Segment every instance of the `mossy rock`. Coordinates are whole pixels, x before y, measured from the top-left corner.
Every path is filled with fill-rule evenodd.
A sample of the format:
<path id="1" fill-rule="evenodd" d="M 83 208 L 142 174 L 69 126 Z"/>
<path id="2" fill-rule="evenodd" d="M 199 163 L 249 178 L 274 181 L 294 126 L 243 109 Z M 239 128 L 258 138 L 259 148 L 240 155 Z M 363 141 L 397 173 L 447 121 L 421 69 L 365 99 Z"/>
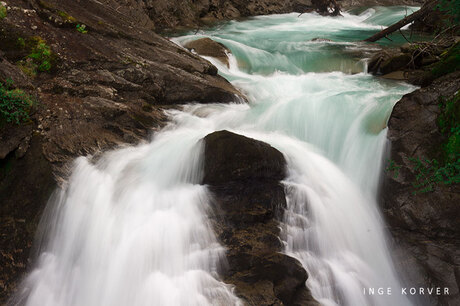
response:
<path id="1" fill-rule="evenodd" d="M 459 70 L 460 66 L 460 42 L 458 42 L 449 49 L 441 55 L 441 60 L 432 68 L 431 73 L 433 78 L 437 78 L 439 77 Z"/>
<path id="2" fill-rule="evenodd" d="M 406 54 L 399 54 L 397 55 L 389 58 L 383 61 L 381 65 L 380 66 L 380 70 L 382 74 L 387 74 L 404 68 L 410 63 L 412 58 L 410 55 Z"/>

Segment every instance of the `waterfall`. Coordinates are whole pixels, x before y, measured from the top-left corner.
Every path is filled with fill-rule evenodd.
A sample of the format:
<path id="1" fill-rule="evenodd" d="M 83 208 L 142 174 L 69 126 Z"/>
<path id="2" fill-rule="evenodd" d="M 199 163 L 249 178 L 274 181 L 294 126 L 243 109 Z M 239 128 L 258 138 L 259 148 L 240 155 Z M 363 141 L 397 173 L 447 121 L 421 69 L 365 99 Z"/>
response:
<path id="1" fill-rule="evenodd" d="M 28 276 L 23 285 L 23 294 L 26 298 L 25 304 L 41 306 L 84 305 L 238 305 L 238 299 L 233 295 L 231 287 L 218 280 L 220 265 L 225 264 L 224 250 L 214 236 L 206 217 L 208 198 L 206 188 L 199 184 L 201 177 L 201 146 L 194 134 L 184 129 L 162 133 L 150 144 L 108 153 L 94 165 L 86 158 L 79 158 L 66 188 L 58 193 L 51 201 L 42 221 L 47 241 L 40 252 L 36 269 Z"/>
<path id="2" fill-rule="evenodd" d="M 356 15 L 345 13 L 343 18 L 324 17 L 314 14 L 292 14 L 264 16 L 238 22 L 232 21 L 208 30 L 174 39 L 179 45 L 201 37 L 209 37 L 224 44 L 231 50 L 229 67 L 212 58 L 207 58 L 219 68 L 219 72 L 245 94 L 250 103 L 210 104 L 188 104 L 182 110 L 168 110 L 171 121 L 167 128 L 156 134 L 150 143 L 109 152 L 94 164 L 89 158 L 79 158 L 67 186 L 51 199 L 42 221 L 42 242 L 35 268 L 24 281 L 20 298 L 28 305 L 236 305 L 241 301 L 233 294 L 232 287 L 219 279 L 219 271 L 225 264 L 225 250 L 218 242 L 207 219 L 208 197 L 206 186 L 200 185 L 202 165 L 200 139 L 213 131 L 225 129 L 270 143 L 284 154 L 288 163 L 288 175 L 284 182 L 288 204 L 282 224 L 282 236 L 287 254 L 298 259 L 309 274 L 307 285 L 316 299 L 323 305 L 411 305 L 407 298 L 396 293 L 390 296 L 364 295 L 363 288 L 391 287 L 396 290 L 401 287 L 386 244 L 384 226 L 376 201 L 379 179 L 382 170 L 387 121 L 395 102 L 415 88 L 404 83 L 379 79 L 365 73 L 361 50 L 371 48 L 356 42 L 402 14 L 404 7 L 389 10 L 371 9 Z M 325 40 L 311 40 L 317 36 Z"/>

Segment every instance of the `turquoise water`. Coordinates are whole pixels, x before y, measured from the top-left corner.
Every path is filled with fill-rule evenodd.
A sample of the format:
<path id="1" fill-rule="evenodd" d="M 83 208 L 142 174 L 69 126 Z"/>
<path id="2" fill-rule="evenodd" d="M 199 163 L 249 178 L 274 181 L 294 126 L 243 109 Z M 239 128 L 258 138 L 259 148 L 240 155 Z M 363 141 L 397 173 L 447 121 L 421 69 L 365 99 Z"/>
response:
<path id="1" fill-rule="evenodd" d="M 342 17 L 325 17 L 314 14 L 302 14 L 294 13 L 290 14 L 255 17 L 243 22 L 232 21 L 205 31 L 200 31 L 196 35 L 186 36 L 179 39 L 181 43 L 206 36 L 226 45 L 237 58 L 240 69 L 249 73 L 268 74 L 278 71 L 282 71 L 292 74 L 297 74 L 307 72 L 334 71 L 359 72 L 363 71 L 363 63 L 358 61 L 371 51 L 375 51 L 380 46 L 371 44 L 358 42 L 369 37 L 385 27 L 397 21 L 407 13 L 418 10 L 414 7 L 378 7 L 365 9 L 364 11 L 356 10 L 355 15 L 350 12 L 344 12 Z M 377 42 L 381 45 L 394 45 L 404 43 L 404 37 L 397 33 L 391 36 L 393 42 L 383 39 Z M 411 31 L 405 31 L 408 38 Z M 331 41 L 320 41 L 326 39 Z M 321 39 L 316 41 L 312 39 Z"/>

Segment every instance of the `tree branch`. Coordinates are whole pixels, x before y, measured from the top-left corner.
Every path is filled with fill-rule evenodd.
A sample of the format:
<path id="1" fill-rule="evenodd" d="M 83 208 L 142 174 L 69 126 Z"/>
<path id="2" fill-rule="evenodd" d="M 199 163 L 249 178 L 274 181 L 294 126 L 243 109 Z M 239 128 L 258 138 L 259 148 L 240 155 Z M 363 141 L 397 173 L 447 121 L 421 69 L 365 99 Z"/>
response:
<path id="1" fill-rule="evenodd" d="M 433 10 L 435 5 L 435 1 L 431 1 L 428 3 L 419 10 L 407 16 L 396 23 L 392 25 L 370 37 L 364 40 L 365 41 L 370 42 L 374 42 L 382 38 L 386 37 L 393 32 L 398 30 L 408 24 L 426 15 L 428 12 Z"/>

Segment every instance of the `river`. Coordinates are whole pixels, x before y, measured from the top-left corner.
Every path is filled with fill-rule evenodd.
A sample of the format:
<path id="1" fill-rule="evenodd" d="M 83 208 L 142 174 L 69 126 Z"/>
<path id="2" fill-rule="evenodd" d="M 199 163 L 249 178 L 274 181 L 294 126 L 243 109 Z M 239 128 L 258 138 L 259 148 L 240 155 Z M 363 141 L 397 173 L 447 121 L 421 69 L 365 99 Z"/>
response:
<path id="1" fill-rule="evenodd" d="M 381 79 L 366 73 L 365 55 L 377 47 L 357 42 L 399 19 L 414 8 L 396 7 L 347 11 L 342 18 L 323 17 L 315 14 L 289 14 L 254 17 L 243 21 L 229 21 L 199 32 L 174 38 L 175 42 L 182 45 L 197 38 L 208 37 L 225 45 L 231 52 L 229 66 L 209 57 L 221 74 L 246 96 L 248 103 L 212 104 L 187 104 L 180 110 L 169 110 L 170 124 L 152 137 L 150 143 L 105 153 L 96 163 L 89 157 L 78 158 L 68 184 L 51 198 L 41 222 L 35 269 L 24 280 L 19 298 L 27 305 L 236 305 L 241 304 L 232 287 L 219 279 L 219 269 L 225 262 L 225 250 L 216 238 L 205 214 L 210 208 L 207 187 L 201 185 L 203 145 L 200 139 L 214 131 L 224 129 L 269 143 L 283 153 L 288 163 L 288 175 L 284 181 L 288 206 L 281 222 L 285 253 L 300 260 L 309 275 L 307 283 L 315 299 L 324 305 L 412 305 L 403 295 L 363 295 L 363 288 L 400 288 L 400 276 L 396 273 L 387 244 L 383 221 L 377 205 L 379 182 L 385 164 L 386 124 L 394 104 L 405 94 L 416 88 L 406 83 Z M 387 44 L 399 44 L 404 42 L 399 38 Z"/>

